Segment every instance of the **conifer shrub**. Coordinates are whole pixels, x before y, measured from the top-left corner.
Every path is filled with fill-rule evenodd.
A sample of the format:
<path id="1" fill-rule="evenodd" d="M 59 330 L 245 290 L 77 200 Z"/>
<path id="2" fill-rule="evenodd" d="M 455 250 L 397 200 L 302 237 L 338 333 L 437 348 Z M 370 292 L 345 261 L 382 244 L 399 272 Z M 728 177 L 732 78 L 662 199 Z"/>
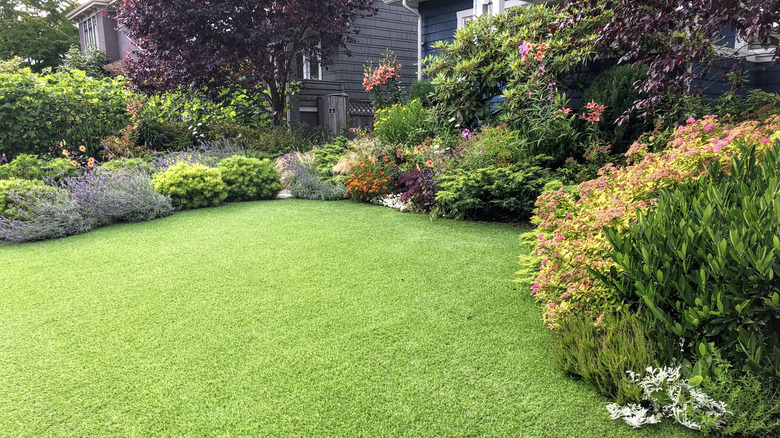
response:
<path id="1" fill-rule="evenodd" d="M 227 186 L 229 201 L 244 201 L 274 198 L 283 187 L 280 181 L 280 172 L 274 168 L 270 160 L 262 160 L 237 155 L 221 160 L 217 168 L 221 173 L 222 179 Z"/>
<path id="2" fill-rule="evenodd" d="M 186 162 L 180 162 L 169 167 L 163 172 L 155 175 L 153 179 L 154 188 L 157 192 L 170 196 L 176 208 L 183 209 L 189 209 L 216 206 L 225 201 L 228 196 L 228 189 L 218 169 L 207 167 L 201 164 L 190 164 Z"/>

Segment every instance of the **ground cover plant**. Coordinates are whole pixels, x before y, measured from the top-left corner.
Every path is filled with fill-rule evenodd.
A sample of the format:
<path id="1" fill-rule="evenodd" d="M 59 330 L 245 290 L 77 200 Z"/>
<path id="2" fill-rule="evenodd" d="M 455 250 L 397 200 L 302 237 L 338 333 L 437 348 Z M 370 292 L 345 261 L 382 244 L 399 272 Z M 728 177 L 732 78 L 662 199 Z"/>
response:
<path id="1" fill-rule="evenodd" d="M 537 305 L 521 298 L 523 285 L 511 282 L 519 228 L 503 225 L 434 220 L 359 203 L 286 200 L 273 202 L 243 203 L 177 213 L 156 221 L 103 228 L 89 234 L 19 246 L 0 247 L 4 305 L 0 307 L 0 408 L 1 436 L 69 435 L 180 436 L 184 435 L 357 436 L 499 436 L 670 437 L 693 436 L 665 425 L 638 432 L 609 419 L 604 400 L 584 385 L 561 376 L 548 365 L 552 349 L 548 330 L 538 324 Z M 82 270 L 62 260 L 77 261 Z"/>

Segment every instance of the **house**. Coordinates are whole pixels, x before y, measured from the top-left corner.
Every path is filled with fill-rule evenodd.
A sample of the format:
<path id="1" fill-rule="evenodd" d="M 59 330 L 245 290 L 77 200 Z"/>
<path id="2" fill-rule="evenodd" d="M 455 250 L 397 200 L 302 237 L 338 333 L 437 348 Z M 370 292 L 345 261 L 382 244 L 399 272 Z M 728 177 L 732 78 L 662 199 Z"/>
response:
<path id="1" fill-rule="evenodd" d="M 382 0 L 386 5 L 408 10 L 418 17 L 418 64 L 427 56 L 436 54 L 433 46 L 436 41 L 451 40 L 454 36 L 455 32 L 476 16 L 484 14 L 497 14 L 513 7 L 547 3 L 551 0 L 531 0 L 527 1 L 513 0 Z M 748 88 L 755 88 L 774 93 L 780 92 L 780 66 L 772 66 L 769 51 L 751 46 L 735 37 L 733 33 L 727 30 L 723 32 L 724 40 L 720 43 L 748 55 L 746 64 L 748 68 Z M 713 74 L 707 81 L 710 85 L 708 94 L 715 97 L 726 89 L 726 84 Z M 610 62 L 596 65 L 590 77 L 595 76 L 596 71 L 614 64 Z"/>
<path id="2" fill-rule="evenodd" d="M 362 87 L 364 65 L 372 62 L 376 65 L 388 49 L 392 50 L 403 67 L 401 73 L 403 85 L 408 87 L 416 77 L 417 45 L 416 36 L 417 20 L 414 14 L 404 9 L 392 7 L 376 0 L 375 5 L 378 9 L 378 15 L 357 20 L 355 24 L 360 30 L 355 43 L 347 47 L 353 56 L 347 56 L 346 51 L 341 51 L 333 56 L 334 63 L 327 66 L 318 65 L 316 61 L 300 58 L 298 76 L 300 91 L 290 101 L 292 109 L 288 117 L 292 125 L 305 124 L 339 130 L 349 126 L 365 126 L 373 124 L 373 111 L 370 104 L 370 96 Z M 81 48 L 96 47 L 106 52 L 112 62 L 122 61 L 130 56 L 135 47 L 109 13 L 120 6 L 119 0 L 87 0 L 68 14 L 68 18 L 78 23 Z M 346 105 L 345 111 L 332 109 L 328 101 Z M 334 115 L 345 114 L 348 120 L 333 120 Z"/>

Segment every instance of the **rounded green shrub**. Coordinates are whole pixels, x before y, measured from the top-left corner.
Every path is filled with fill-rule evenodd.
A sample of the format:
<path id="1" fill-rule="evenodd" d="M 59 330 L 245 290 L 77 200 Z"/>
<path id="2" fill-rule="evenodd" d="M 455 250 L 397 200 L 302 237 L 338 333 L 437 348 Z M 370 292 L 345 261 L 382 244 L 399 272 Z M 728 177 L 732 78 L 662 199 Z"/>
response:
<path id="1" fill-rule="evenodd" d="M 25 192 L 37 191 L 42 191 L 46 190 L 45 184 L 39 180 L 31 180 L 16 178 L 0 180 L 0 215 L 12 219 L 16 219 L 19 213 L 14 211 L 17 207 L 12 199 L 14 194 L 24 197 Z"/>
<path id="2" fill-rule="evenodd" d="M 175 206 L 181 209 L 190 209 L 220 205 L 228 196 L 227 184 L 223 181 L 220 170 L 197 164 L 190 164 L 182 162 L 172 166 L 163 172 L 154 176 L 153 181 L 154 187 L 157 192 L 170 196 Z"/>
<path id="3" fill-rule="evenodd" d="M 138 127 L 138 146 L 143 146 L 154 150 L 161 151 L 169 150 L 174 151 L 179 151 L 184 149 L 193 147 L 195 144 L 195 134 L 189 128 L 185 122 L 167 121 L 163 122 L 151 119 L 153 120 L 143 120 Z"/>
<path id="4" fill-rule="evenodd" d="M 271 161 L 267 159 L 262 160 L 235 155 L 222 160 L 217 166 L 228 189 L 228 199 L 232 201 L 244 201 L 274 198 L 283 187 L 280 181 L 280 174 L 278 170 L 274 169 Z"/>

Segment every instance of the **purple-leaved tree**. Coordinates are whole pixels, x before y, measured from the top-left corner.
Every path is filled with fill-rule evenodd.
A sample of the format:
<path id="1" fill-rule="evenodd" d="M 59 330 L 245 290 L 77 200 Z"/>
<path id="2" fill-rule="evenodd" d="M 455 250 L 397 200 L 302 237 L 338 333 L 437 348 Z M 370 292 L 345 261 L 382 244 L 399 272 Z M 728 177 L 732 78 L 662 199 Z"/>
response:
<path id="1" fill-rule="evenodd" d="M 296 61 L 303 54 L 328 65 L 334 52 L 352 42 L 358 30 L 354 25 L 356 19 L 377 13 L 372 0 L 126 0 L 116 17 L 138 48 L 134 58 L 125 64 L 125 73 L 139 89 L 146 92 L 171 91 L 184 87 L 206 91 L 215 98 L 227 90 L 241 88 L 264 94 L 275 124 L 281 124 Z"/>
<path id="2" fill-rule="evenodd" d="M 780 60 L 780 42 L 777 37 L 780 26 L 780 0 L 568 0 L 566 4 L 572 18 L 560 22 L 558 27 L 564 27 L 588 17 L 605 16 L 608 23 L 598 30 L 597 42 L 598 52 L 602 58 L 618 57 L 620 63 L 630 62 L 648 67 L 648 78 L 637 87 L 649 97 L 635 103 L 635 109 L 651 110 L 657 108 L 668 97 L 696 91 L 692 87 L 696 78 L 704 78 L 720 60 L 729 59 L 731 71 L 740 71 L 750 52 L 747 47 L 726 47 L 722 44 L 724 34 L 731 33 L 751 46 L 771 49 L 774 61 Z M 741 85 L 737 79 L 735 86 Z"/>

